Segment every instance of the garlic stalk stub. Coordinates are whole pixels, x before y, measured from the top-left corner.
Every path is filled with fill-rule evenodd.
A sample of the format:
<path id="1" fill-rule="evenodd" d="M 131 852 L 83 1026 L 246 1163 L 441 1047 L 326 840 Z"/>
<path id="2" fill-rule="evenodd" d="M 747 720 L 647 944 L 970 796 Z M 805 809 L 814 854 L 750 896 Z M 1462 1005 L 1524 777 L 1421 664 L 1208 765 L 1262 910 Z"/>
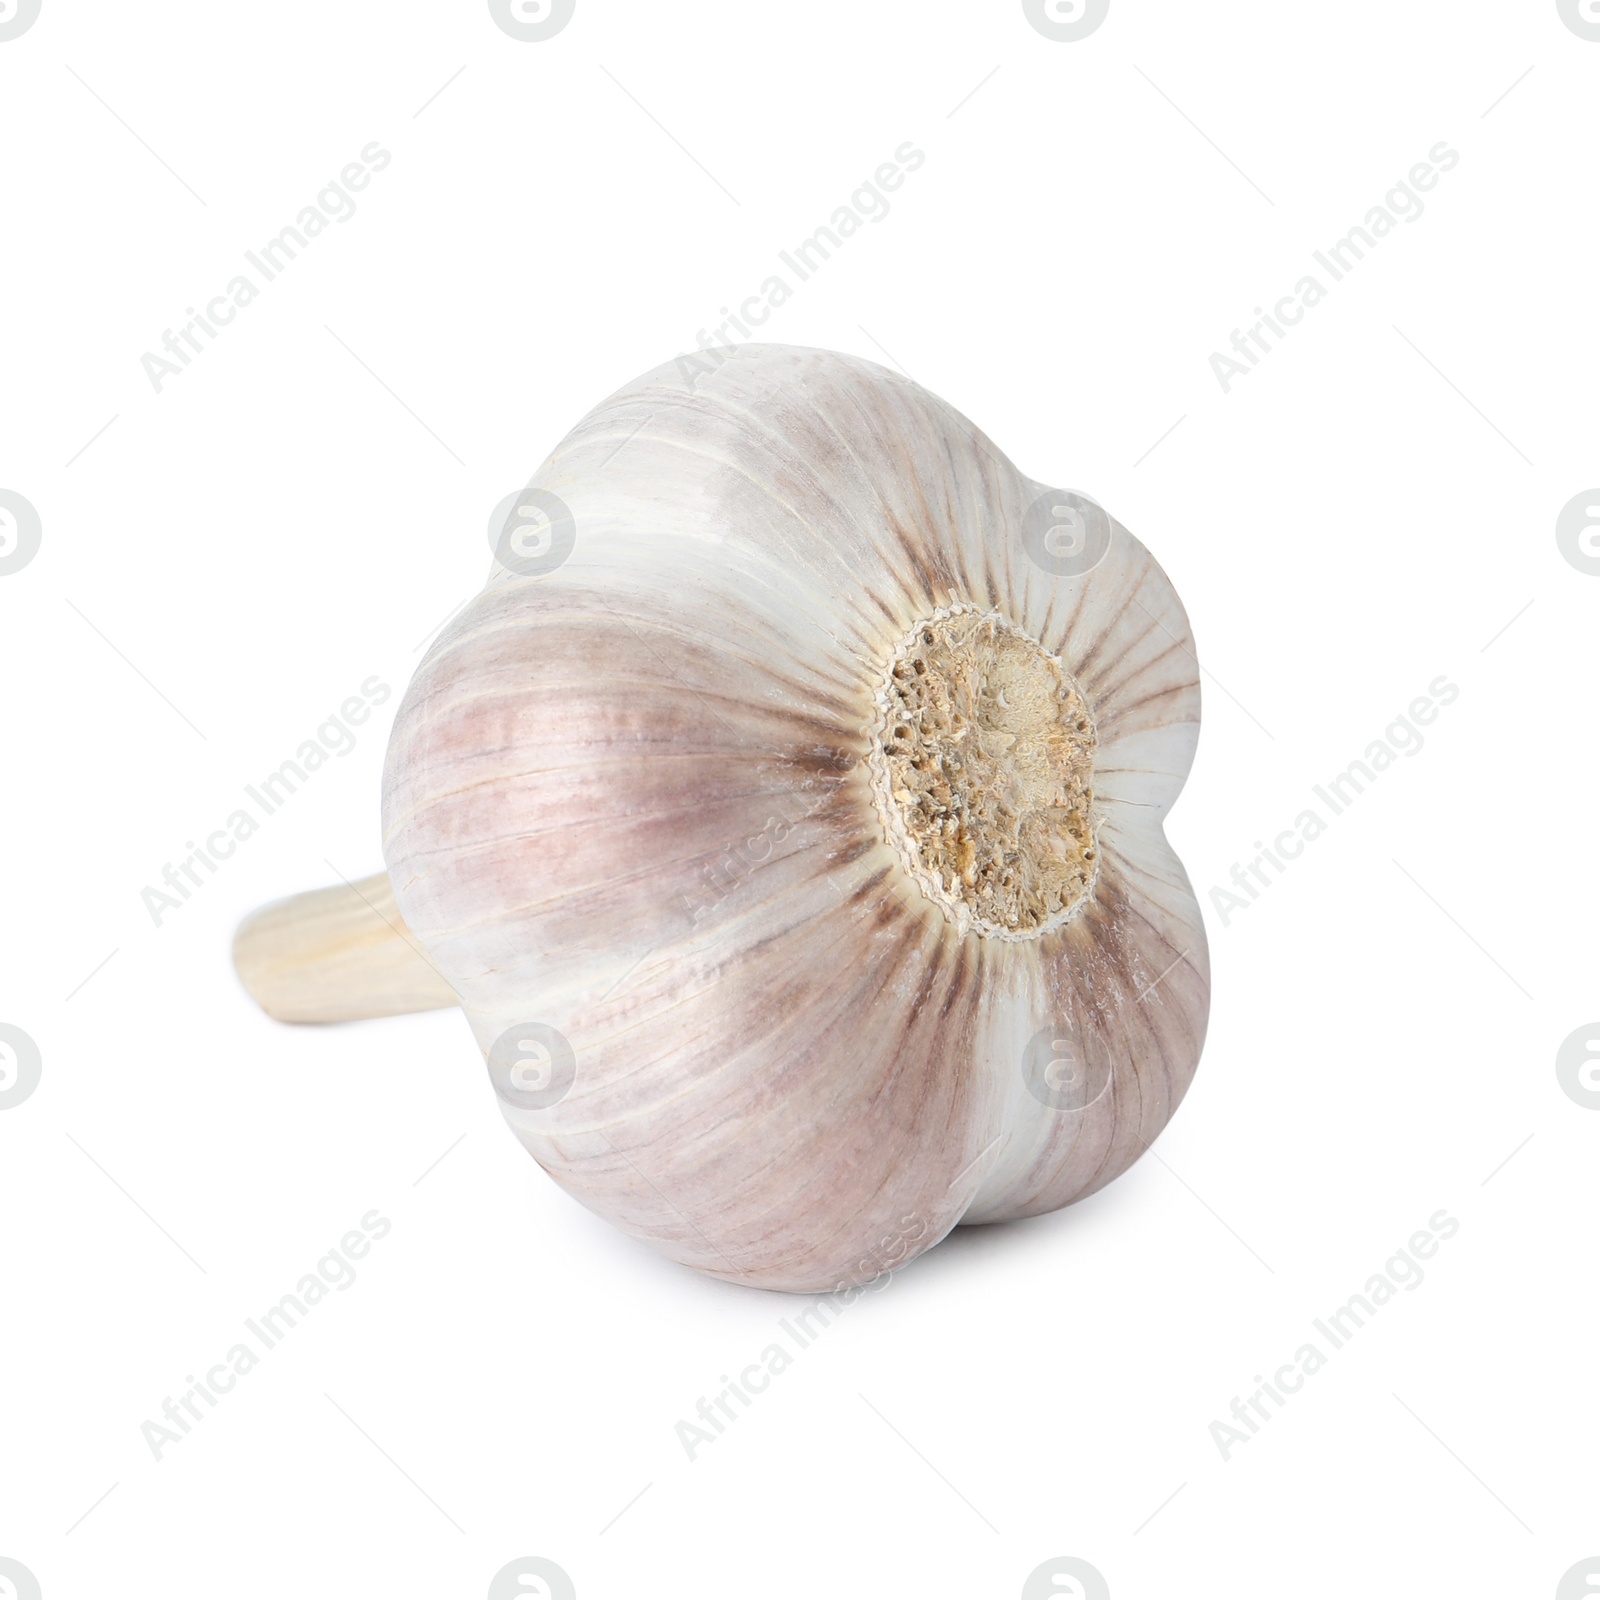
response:
<path id="1" fill-rule="evenodd" d="M 1200 696 L 1191 633 L 1174 589 L 1146 550 L 1089 499 L 1027 480 L 963 417 L 912 382 L 857 358 L 815 350 L 747 345 L 690 384 L 669 364 L 619 390 L 572 430 L 518 500 L 547 526 L 538 548 L 506 541 L 486 587 L 433 644 L 399 708 L 384 775 L 383 850 L 403 923 L 469 1016 L 508 1121 L 538 1162 L 582 1203 L 674 1259 L 725 1279 L 803 1292 L 869 1281 L 937 1242 L 955 1225 L 1046 1213 L 1096 1190 L 1128 1167 L 1164 1126 L 1190 1082 L 1201 1050 L 1209 992 L 1199 907 L 1161 826 L 1192 762 Z"/>

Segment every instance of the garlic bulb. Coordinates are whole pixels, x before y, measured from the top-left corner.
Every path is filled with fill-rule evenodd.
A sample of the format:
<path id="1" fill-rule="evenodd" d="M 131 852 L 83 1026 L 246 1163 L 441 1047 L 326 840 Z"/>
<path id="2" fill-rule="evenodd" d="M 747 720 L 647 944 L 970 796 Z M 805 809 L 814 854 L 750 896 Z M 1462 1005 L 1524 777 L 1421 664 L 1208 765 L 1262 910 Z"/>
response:
<path id="1" fill-rule="evenodd" d="M 386 761 L 382 840 L 395 902 L 434 972 L 398 943 L 425 1005 L 439 1003 L 440 975 L 468 1015 L 510 1125 L 541 1165 L 586 1206 L 678 1261 L 726 1279 L 797 1292 L 861 1284 L 928 1248 L 955 1226 L 1045 1213 L 1095 1191 L 1128 1167 L 1170 1118 L 1196 1069 L 1208 1006 L 1208 963 L 1200 910 L 1161 825 L 1188 772 L 1198 732 L 1199 690 L 1190 630 L 1174 590 L 1147 551 L 1089 499 L 1028 481 L 965 419 L 912 382 L 862 360 L 818 350 L 748 345 L 690 379 L 670 364 L 626 386 L 578 423 L 517 500 L 543 542 L 507 542 L 486 587 L 432 645 L 400 706 Z"/>

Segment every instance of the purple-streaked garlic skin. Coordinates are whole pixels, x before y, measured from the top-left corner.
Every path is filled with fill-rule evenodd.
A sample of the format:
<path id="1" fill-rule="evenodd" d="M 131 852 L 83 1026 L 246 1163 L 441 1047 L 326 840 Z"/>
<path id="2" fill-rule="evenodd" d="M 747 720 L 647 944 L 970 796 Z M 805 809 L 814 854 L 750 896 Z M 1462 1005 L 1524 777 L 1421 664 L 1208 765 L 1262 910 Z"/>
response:
<path id="1" fill-rule="evenodd" d="M 833 1290 L 899 1267 L 957 1225 L 1046 1213 L 1094 1191 L 1126 1169 L 1165 1126 L 1194 1075 L 1206 1024 L 1209 967 L 1200 910 L 1161 824 L 1190 769 L 1201 702 L 1191 630 L 1171 584 L 1145 549 L 1116 523 L 1106 555 L 1082 576 L 1054 576 L 1026 553 L 1022 519 L 1044 487 L 1024 477 L 961 415 L 910 381 L 863 360 L 817 350 L 747 345 L 688 382 L 673 363 L 630 383 L 582 420 L 531 481 L 570 507 L 577 541 L 558 570 L 525 578 L 501 568 L 432 646 L 399 708 L 384 777 L 384 851 L 400 909 L 459 998 L 485 1051 L 510 1028 L 540 1022 L 571 1041 L 578 1067 L 570 1091 L 545 1109 L 501 1108 L 533 1157 L 582 1203 L 677 1261 L 734 1281 L 789 1291 Z M 887 831 L 870 775 L 877 695 L 898 640 L 950 607 L 995 613 L 1059 661 L 1092 716 L 1095 871 L 1086 895 L 1060 924 L 1021 938 L 965 928 L 917 882 Z M 1088 1105 L 1057 1109 L 1041 1094 L 1031 1042 L 1053 1031 L 1102 1089 Z"/>

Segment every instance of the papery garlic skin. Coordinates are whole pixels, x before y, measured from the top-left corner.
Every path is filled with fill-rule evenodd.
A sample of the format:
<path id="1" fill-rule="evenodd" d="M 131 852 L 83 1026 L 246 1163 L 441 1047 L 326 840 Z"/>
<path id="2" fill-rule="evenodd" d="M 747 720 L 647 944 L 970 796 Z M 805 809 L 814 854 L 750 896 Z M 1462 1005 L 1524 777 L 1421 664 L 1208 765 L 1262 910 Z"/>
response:
<path id="1" fill-rule="evenodd" d="M 570 1085 L 550 1103 L 503 1095 L 502 1111 L 534 1157 L 584 1204 L 676 1260 L 723 1278 L 797 1292 L 857 1284 L 904 1263 L 957 1225 L 1045 1213 L 1092 1192 L 1126 1169 L 1171 1117 L 1198 1063 L 1208 1006 L 1208 954 L 1198 905 L 1161 825 L 1189 770 L 1199 729 L 1199 684 L 1189 625 L 1170 583 L 1141 544 L 1094 509 L 1104 553 L 1081 573 L 1036 539 L 1041 485 L 1020 475 L 966 419 L 912 382 L 863 360 L 817 350 L 747 345 L 689 383 L 669 364 L 624 387 L 577 425 L 531 482 L 571 511 L 572 551 L 557 569 L 525 577 L 501 568 L 432 646 L 399 708 L 383 794 L 385 856 L 403 917 L 458 995 L 484 1051 L 531 1024 L 571 1043 Z M 1089 861 L 1055 875 L 1078 900 L 1048 927 L 984 930 L 922 886 L 873 786 L 886 672 L 912 628 L 950 612 L 992 615 L 1058 663 L 1088 712 Z M 1063 818 L 1074 748 L 1062 747 Z"/>

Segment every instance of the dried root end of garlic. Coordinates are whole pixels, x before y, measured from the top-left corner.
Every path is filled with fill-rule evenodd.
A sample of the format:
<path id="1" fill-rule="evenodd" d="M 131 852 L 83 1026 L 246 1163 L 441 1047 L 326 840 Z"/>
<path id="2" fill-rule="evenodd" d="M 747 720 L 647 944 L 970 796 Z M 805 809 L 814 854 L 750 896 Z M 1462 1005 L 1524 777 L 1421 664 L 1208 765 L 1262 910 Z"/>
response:
<path id="1" fill-rule="evenodd" d="M 1093 780 L 1096 733 L 1084 696 L 1058 657 L 998 613 L 960 604 L 939 609 L 918 623 L 895 645 L 874 700 L 877 713 L 868 758 L 878 816 L 909 874 L 961 933 L 1001 939 L 1034 939 L 1071 918 L 1091 892 L 1096 869 Z"/>

